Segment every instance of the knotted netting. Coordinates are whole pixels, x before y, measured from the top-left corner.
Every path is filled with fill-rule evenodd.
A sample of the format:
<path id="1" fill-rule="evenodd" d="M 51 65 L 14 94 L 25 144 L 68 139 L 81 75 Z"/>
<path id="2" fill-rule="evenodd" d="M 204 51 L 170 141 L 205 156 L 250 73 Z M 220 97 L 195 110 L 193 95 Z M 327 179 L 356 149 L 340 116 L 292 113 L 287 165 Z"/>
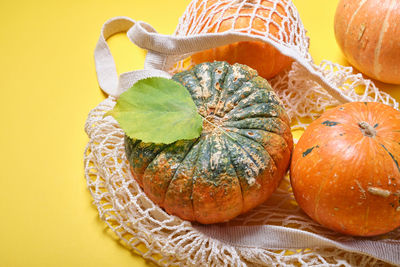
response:
<path id="1" fill-rule="evenodd" d="M 110 96 L 90 112 L 85 127 L 90 140 L 85 151 L 85 171 L 88 187 L 101 217 L 118 236 L 126 246 L 150 261 L 163 266 L 256 266 L 260 265 L 279 266 L 386 266 L 387 262 L 396 263 L 398 256 L 389 254 L 386 258 L 359 248 L 355 249 L 344 245 L 365 240 L 339 234 L 323 228 L 305 215 L 298 206 L 291 191 L 289 179 L 285 177 L 277 191 L 265 203 L 246 214 L 242 215 L 227 223 L 209 227 L 188 222 L 168 214 L 149 199 L 132 176 L 124 149 L 124 133 L 114 119 L 102 116 L 115 105 L 118 94 L 140 78 L 157 75 L 164 71 L 166 75 L 190 68 L 194 64 L 190 56 L 196 52 L 234 41 L 252 41 L 265 42 L 293 60 L 291 65 L 269 81 L 283 103 L 292 122 L 292 130 L 305 129 L 309 121 L 318 117 L 325 109 L 347 101 L 378 101 L 398 108 L 398 103 L 389 95 L 379 91 L 372 82 L 353 72 L 352 68 L 324 61 L 319 65 L 315 65 L 308 51 L 308 39 L 296 8 L 290 0 L 250 0 L 246 1 L 230 0 L 195 0 L 190 3 L 180 20 L 174 36 L 159 36 L 152 27 L 124 19 L 115 19 L 98 46 L 103 49 L 105 41 L 112 33 L 129 29 L 128 35 L 133 42 L 148 50 L 144 71 L 121 74 L 119 80 L 110 82 L 116 86 L 114 91 L 108 90 L 101 80 L 102 70 L 98 71 L 100 85 Z M 400 228 L 382 236 L 373 237 L 366 240 L 389 246 L 396 251 L 400 250 Z M 279 233 L 306 241 L 304 246 L 291 247 L 287 244 L 274 244 Z M 254 233 L 258 235 L 253 246 L 242 240 L 244 235 Z M 107 53 L 97 56 L 101 65 L 105 65 Z M 327 245 L 322 242 L 323 237 L 335 242 Z M 311 235 L 322 240 L 310 243 Z M 205 42 L 206 35 L 211 36 L 216 34 Z M 293 230 L 301 230 L 293 234 Z"/>

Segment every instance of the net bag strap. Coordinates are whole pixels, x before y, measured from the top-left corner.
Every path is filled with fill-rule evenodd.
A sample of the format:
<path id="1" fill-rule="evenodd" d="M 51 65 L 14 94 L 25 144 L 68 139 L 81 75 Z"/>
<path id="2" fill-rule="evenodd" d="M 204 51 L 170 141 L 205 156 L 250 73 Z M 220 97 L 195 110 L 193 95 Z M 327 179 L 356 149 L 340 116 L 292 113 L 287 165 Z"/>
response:
<path id="1" fill-rule="evenodd" d="M 117 33 L 125 32 L 137 23 L 128 17 L 115 17 L 110 19 L 103 25 L 99 39 L 95 48 L 94 57 L 98 82 L 101 89 L 107 94 L 114 97 L 118 97 L 121 93 L 132 86 L 137 80 L 155 76 L 170 78 L 171 76 L 166 72 L 159 69 L 145 70 L 139 70 L 122 73 L 119 77 L 117 72 L 115 63 L 109 47 L 106 40 Z"/>
<path id="2" fill-rule="evenodd" d="M 139 80 L 145 78 L 155 76 L 170 78 L 171 76 L 167 72 L 176 62 L 196 52 L 240 41 L 260 41 L 268 43 L 276 47 L 281 53 L 294 59 L 307 69 L 310 78 L 320 84 L 334 97 L 341 102 L 350 102 L 351 100 L 348 96 L 344 95 L 340 89 L 332 85 L 311 66 L 308 62 L 292 49 L 266 38 L 259 36 L 252 36 L 242 33 L 227 32 L 223 33 L 201 34 L 193 36 L 181 37 L 158 34 L 154 28 L 145 22 L 137 22 L 127 17 L 116 17 L 109 20 L 103 25 L 99 39 L 94 53 L 97 76 L 100 87 L 106 94 L 116 97 Z M 148 50 L 144 67 L 144 69 L 125 73 L 118 76 L 113 58 L 106 40 L 115 34 L 126 31 L 130 40 L 141 48 Z"/>
<path id="3" fill-rule="evenodd" d="M 292 48 L 288 47 L 266 37 L 237 32 L 228 32 L 199 34 L 188 36 L 175 36 L 159 34 L 152 26 L 144 22 L 138 21 L 127 33 L 129 39 L 138 46 L 148 51 L 145 64 L 145 69 L 159 69 L 167 71 L 177 62 L 196 52 L 213 48 L 241 41 L 258 41 L 267 43 L 275 47 L 283 54 L 293 59 L 299 63 L 307 70 L 306 72 L 310 79 L 315 81 L 323 87 L 335 98 L 340 102 L 344 103 L 353 101 L 347 95 L 343 94 L 342 90 L 333 85 L 323 76 L 304 58 Z"/>
<path id="4" fill-rule="evenodd" d="M 233 246 L 240 247 L 254 248 L 277 249 L 293 249 L 318 248 L 334 247 L 345 251 L 367 255 L 392 264 L 400 264 L 400 241 L 396 240 L 371 240 L 367 238 L 354 238 L 347 240 L 337 241 L 321 235 L 306 231 L 292 228 L 272 225 L 240 226 L 235 226 L 223 227 L 214 225 L 210 226 L 201 226 L 199 225 L 194 227 L 207 236 L 211 237 Z"/>

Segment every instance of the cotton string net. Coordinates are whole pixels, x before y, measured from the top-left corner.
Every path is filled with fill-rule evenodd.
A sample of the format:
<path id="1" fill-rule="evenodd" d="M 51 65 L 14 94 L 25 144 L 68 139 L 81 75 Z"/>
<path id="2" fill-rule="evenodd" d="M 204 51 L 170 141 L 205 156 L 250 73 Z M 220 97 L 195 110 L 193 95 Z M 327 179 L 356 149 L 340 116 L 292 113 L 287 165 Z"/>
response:
<path id="1" fill-rule="evenodd" d="M 102 220 L 115 232 L 126 247 L 157 264 L 165 266 L 175 265 L 192 266 L 221 266 L 225 265 L 236 266 L 268 265 L 275 266 L 285 265 L 322 266 L 386 266 L 386 263 L 375 258 L 334 248 L 275 249 L 242 247 L 227 244 L 198 230 L 196 225 L 167 214 L 160 208 L 149 200 L 131 175 L 124 151 L 123 138 L 124 134 L 114 119 L 102 116 L 115 105 L 115 97 L 109 97 L 90 112 L 84 128 L 90 139 L 85 152 L 85 174 L 88 186 Z M 296 9 L 290 1 L 280 0 L 226 1 L 196 1 L 191 2 L 180 20 L 175 36 L 189 36 L 207 32 L 210 28 L 217 32 L 221 24 L 231 23 L 231 27 L 228 31 L 260 36 L 283 53 L 295 59 L 291 67 L 269 81 L 280 97 L 292 121 L 292 130 L 305 129 L 310 121 L 315 119 L 327 108 L 339 104 L 334 91 L 349 101 L 378 101 L 398 108 L 398 103 L 389 95 L 379 91 L 371 81 L 362 78 L 361 74 L 353 74 L 352 68 L 325 61 L 318 66 L 314 64 L 308 50 L 308 39 Z M 267 202 L 248 213 L 240 216 L 225 224 L 226 227 L 240 225 L 273 225 L 304 230 L 339 241 L 355 239 L 338 234 L 322 227 L 308 218 L 297 205 L 292 194 L 289 180 L 286 176 L 278 189 Z M 190 57 L 178 62 L 168 71 L 172 74 L 178 71 L 190 68 L 193 64 Z M 369 240 L 400 240 L 400 228 L 384 236 L 369 238 Z M 250 18 L 247 28 L 237 28 L 235 22 L 243 17 Z M 250 27 L 255 20 L 264 22 L 264 31 L 255 30 Z M 268 17 L 259 15 L 259 10 L 268 10 Z M 225 12 L 230 13 L 227 17 L 222 16 Z M 236 12 L 230 12 L 234 6 Z"/>

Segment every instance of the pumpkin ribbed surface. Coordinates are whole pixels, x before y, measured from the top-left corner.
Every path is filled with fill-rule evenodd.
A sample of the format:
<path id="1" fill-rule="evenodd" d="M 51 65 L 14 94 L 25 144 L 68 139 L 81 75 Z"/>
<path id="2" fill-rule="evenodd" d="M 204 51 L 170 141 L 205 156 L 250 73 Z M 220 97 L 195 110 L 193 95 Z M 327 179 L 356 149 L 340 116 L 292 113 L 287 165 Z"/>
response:
<path id="1" fill-rule="evenodd" d="M 320 118 L 311 123 L 298 142 L 293 153 L 291 168 L 291 181 L 294 194 L 298 203 L 307 214 L 316 221 L 329 228 L 342 233 L 353 235 L 368 236 L 386 233 L 400 226 L 400 112 L 384 104 L 371 102 L 351 102 L 326 111 Z"/>
<path id="2" fill-rule="evenodd" d="M 265 79 L 258 76 L 256 71 L 244 65 L 237 64 L 231 65 L 225 62 L 197 64 L 193 69 L 173 75 L 174 80 L 184 85 L 190 93 L 197 107 L 199 113 L 204 119 L 201 136 L 193 140 L 181 140 L 168 145 L 160 144 L 146 143 L 126 137 L 125 142 L 126 152 L 133 175 L 149 198 L 162 207 L 169 213 L 187 220 L 205 223 L 213 223 L 226 221 L 257 206 L 266 200 L 277 187 L 288 167 L 293 144 L 288 118 L 280 101 Z"/>
<path id="3" fill-rule="evenodd" d="M 360 71 L 373 78 L 386 83 L 400 84 L 400 1 L 396 0 L 365 0 L 361 1 L 345 0 L 340 0 L 336 11 L 334 27 L 336 39 L 347 60 Z"/>

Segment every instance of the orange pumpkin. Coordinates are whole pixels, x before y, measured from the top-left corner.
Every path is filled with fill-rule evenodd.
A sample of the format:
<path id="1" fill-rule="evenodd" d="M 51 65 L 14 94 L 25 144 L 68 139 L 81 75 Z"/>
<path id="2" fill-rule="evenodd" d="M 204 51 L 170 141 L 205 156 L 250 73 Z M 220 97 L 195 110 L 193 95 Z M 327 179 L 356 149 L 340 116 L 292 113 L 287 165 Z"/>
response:
<path id="1" fill-rule="evenodd" d="M 261 0 L 256 11 L 255 13 L 254 9 L 255 0 L 246 0 L 226 1 L 223 3 L 217 0 L 208 0 L 205 7 L 199 3 L 197 7 L 198 11 L 194 21 L 197 21 L 199 17 L 205 9 L 206 24 L 212 26 L 206 29 L 206 25 L 201 25 L 200 32 L 214 33 L 215 32 L 224 32 L 231 29 L 256 35 L 260 35 L 268 30 L 275 37 L 279 38 L 279 29 L 277 25 L 282 26 L 284 22 L 282 17 L 287 16 L 285 9 L 287 5 L 287 0 L 282 0 L 276 6 L 276 11 L 270 14 L 274 4 L 272 0 Z M 236 63 L 247 65 L 258 71 L 259 75 L 265 78 L 271 78 L 290 65 L 292 59 L 283 55 L 276 49 L 272 46 L 263 42 L 246 42 L 239 42 L 200 52 L 192 56 L 192 61 L 196 64 L 204 62 L 221 61 L 226 61 L 231 64 Z M 217 4 L 219 10 L 214 10 L 210 7 Z M 251 17 L 253 12 L 257 15 L 252 21 Z M 265 21 L 271 15 L 272 22 Z M 237 19 L 234 18 L 238 12 Z M 286 26 L 286 32 L 288 32 L 288 27 Z M 211 9 L 216 13 L 211 13 Z M 215 23 L 221 20 L 221 23 Z"/>
<path id="2" fill-rule="evenodd" d="M 400 84 L 400 2 L 397 0 L 367 0 L 363 1 L 341 0 L 336 11 L 334 26 L 336 39 L 347 60 L 354 66 L 362 72 L 371 77 L 380 81 L 389 83 Z"/>
<path id="3" fill-rule="evenodd" d="M 367 236 L 376 235 L 388 232 L 400 226 L 400 112 L 386 105 L 379 103 L 368 103 L 354 102 L 345 104 L 327 111 L 321 117 L 310 124 L 295 147 L 291 164 L 290 174 L 294 195 L 300 207 L 313 219 L 326 227 L 342 233 L 360 236 Z"/>

